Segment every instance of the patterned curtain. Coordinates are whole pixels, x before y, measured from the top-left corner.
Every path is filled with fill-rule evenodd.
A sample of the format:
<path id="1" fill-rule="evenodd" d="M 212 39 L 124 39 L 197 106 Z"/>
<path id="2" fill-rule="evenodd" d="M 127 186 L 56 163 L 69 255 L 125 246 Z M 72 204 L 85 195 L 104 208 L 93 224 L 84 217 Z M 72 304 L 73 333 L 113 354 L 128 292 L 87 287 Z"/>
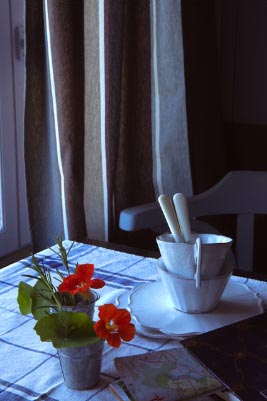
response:
<path id="1" fill-rule="evenodd" d="M 65 238 L 76 239 L 88 238 L 113 241 L 128 242 L 127 234 L 118 229 L 118 215 L 123 208 L 155 200 L 159 193 L 192 192 L 188 144 L 184 70 L 181 6 L 180 0 L 159 1 L 155 0 L 40 0 L 26 0 L 26 100 L 25 123 L 25 153 L 28 201 L 33 244 L 36 251 L 54 243 L 56 234 L 61 232 Z"/>

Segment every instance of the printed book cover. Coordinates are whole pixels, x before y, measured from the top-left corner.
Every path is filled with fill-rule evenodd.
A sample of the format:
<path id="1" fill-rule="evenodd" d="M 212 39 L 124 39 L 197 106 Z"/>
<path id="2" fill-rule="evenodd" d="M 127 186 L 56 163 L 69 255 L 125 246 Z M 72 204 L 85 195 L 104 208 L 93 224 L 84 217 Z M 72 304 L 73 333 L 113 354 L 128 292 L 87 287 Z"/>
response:
<path id="1" fill-rule="evenodd" d="M 202 394 L 206 394 L 222 388 L 221 382 L 200 363 L 184 348 L 180 347 L 131 356 L 115 358 L 114 362 L 121 379 L 128 391 L 128 398 L 131 397 L 136 401 L 151 401 L 158 400 L 173 401 L 184 400 L 190 397 L 195 397 Z"/>
<path id="2" fill-rule="evenodd" d="M 230 390 L 244 401 L 262 401 L 267 400 L 267 313 L 258 315 L 218 329 L 186 339 L 180 342 L 219 379 Z"/>

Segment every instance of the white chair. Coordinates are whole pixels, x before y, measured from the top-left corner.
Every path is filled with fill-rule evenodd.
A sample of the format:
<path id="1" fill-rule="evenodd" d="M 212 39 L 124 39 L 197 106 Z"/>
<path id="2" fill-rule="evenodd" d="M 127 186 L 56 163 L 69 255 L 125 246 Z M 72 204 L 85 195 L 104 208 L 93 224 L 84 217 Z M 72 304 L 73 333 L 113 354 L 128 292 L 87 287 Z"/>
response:
<path id="1" fill-rule="evenodd" d="M 254 218 L 256 214 L 267 214 L 267 172 L 263 171 L 231 171 L 215 185 L 208 190 L 202 193 L 188 198 L 189 213 L 192 220 L 192 229 L 197 232 L 218 232 L 215 228 L 206 223 L 200 222 L 199 218 L 204 216 L 227 215 L 237 215 L 235 243 L 235 255 L 237 268 L 243 270 L 252 271 L 253 267 L 254 227 Z M 119 228 L 128 231 L 136 231 L 142 229 L 149 228 L 158 233 L 163 232 L 166 227 L 166 222 L 158 202 L 153 202 L 142 205 L 131 207 L 120 212 Z"/>

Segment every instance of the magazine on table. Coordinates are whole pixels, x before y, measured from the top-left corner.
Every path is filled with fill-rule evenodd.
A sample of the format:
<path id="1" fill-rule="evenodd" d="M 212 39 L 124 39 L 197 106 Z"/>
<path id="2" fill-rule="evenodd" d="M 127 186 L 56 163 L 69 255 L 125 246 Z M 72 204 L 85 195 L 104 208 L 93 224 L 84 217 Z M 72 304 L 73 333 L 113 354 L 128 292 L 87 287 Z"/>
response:
<path id="1" fill-rule="evenodd" d="M 179 347 L 160 351 L 152 351 L 148 353 L 123 357 L 119 357 L 114 360 L 115 366 L 121 378 L 110 385 L 110 388 L 120 401 L 178 401 L 182 400 L 195 401 L 236 401 L 240 400 L 224 387 L 222 383 L 199 362 L 183 347 Z"/>

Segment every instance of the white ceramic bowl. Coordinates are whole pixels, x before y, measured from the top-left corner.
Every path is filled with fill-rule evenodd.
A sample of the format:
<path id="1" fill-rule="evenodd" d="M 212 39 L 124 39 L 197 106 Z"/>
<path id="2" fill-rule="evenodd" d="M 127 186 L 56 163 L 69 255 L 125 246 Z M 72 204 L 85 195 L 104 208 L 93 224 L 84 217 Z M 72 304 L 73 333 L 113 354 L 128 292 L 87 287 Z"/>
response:
<path id="1" fill-rule="evenodd" d="M 166 268 L 161 257 L 158 260 L 158 270 L 160 278 L 166 290 L 169 294 L 174 307 L 175 308 L 183 312 L 192 313 L 204 313 L 210 311 L 216 307 L 227 284 L 231 276 L 233 269 L 229 264 L 225 264 L 220 275 L 216 277 L 208 279 L 202 279 L 200 287 L 196 288 L 195 279 L 188 279 L 169 272 Z"/>
<path id="2" fill-rule="evenodd" d="M 200 274 L 201 278 L 212 278 L 220 275 L 225 261 L 229 254 L 232 243 L 232 239 L 222 235 L 198 233 L 200 234 L 193 233 L 192 243 L 175 242 L 172 234 L 163 234 L 157 237 L 156 239 L 160 252 L 161 256 L 168 271 L 183 277 L 193 279 L 197 270 L 197 262 L 199 258 Z M 199 238 L 201 243 L 201 251 L 196 246 L 196 238 Z"/>

